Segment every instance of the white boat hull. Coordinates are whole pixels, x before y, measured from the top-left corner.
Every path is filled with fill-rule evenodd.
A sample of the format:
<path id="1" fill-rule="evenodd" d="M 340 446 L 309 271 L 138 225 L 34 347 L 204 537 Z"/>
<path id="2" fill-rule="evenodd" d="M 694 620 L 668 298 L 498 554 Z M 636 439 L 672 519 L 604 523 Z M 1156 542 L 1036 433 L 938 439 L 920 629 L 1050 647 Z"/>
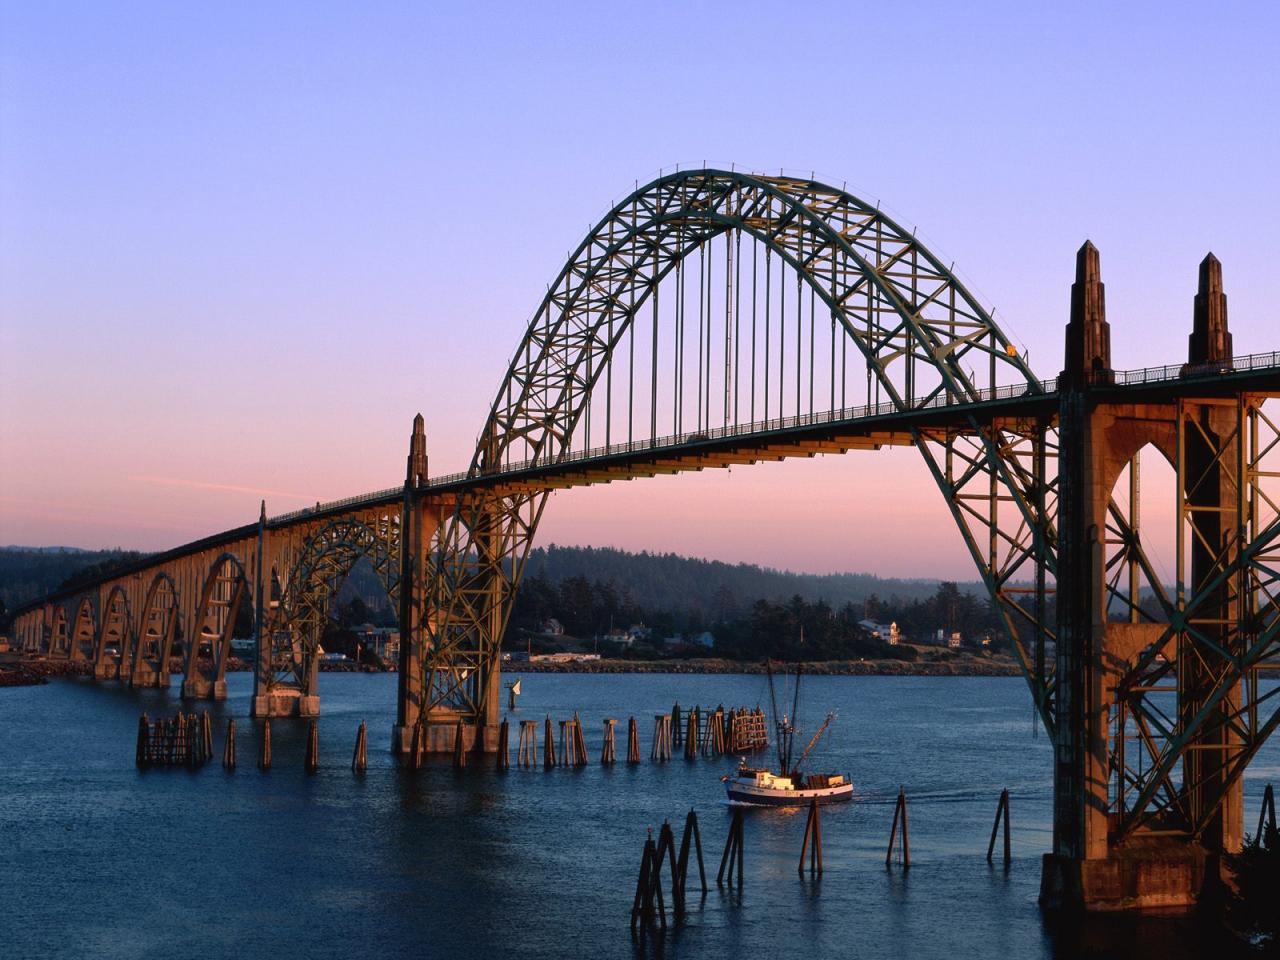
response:
<path id="1" fill-rule="evenodd" d="M 729 778 L 725 781 L 728 798 L 731 802 L 765 806 L 789 806 L 806 805 L 816 799 L 819 804 L 850 801 L 853 796 L 853 784 L 848 782 L 833 786 L 809 788 L 786 788 L 758 785 L 753 778 Z"/>

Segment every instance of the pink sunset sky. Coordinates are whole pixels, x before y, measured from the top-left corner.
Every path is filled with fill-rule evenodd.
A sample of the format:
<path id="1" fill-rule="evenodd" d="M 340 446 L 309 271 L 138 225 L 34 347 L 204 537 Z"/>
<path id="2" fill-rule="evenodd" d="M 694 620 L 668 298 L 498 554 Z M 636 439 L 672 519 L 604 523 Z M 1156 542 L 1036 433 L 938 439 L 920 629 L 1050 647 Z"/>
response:
<path id="1" fill-rule="evenodd" d="M 674 165 L 804 170 L 880 203 L 959 272 L 1044 377 L 1060 369 L 1075 250 L 1088 237 L 1101 249 L 1115 366 L 1129 368 L 1184 360 L 1198 261 L 1211 249 L 1222 260 L 1237 354 L 1280 349 L 1275 299 L 1280 290 L 1280 128 L 1272 117 L 1280 92 L 1273 45 L 1280 18 L 1271 6 L 959 5 L 789 5 L 782 39 L 776 4 L 588 6 L 551 15 L 528 4 L 442 11 L 434 5 L 3 5 L 0 23 L 0 544 L 160 549 L 256 519 L 262 497 L 273 514 L 402 482 L 411 418 L 425 414 L 432 474 L 464 469 L 510 355 L 567 253 L 618 198 Z M 847 570 L 898 576 L 974 577 L 958 533 L 918 455 L 908 448 L 615 484 L 554 495 L 539 541 L 659 550 L 817 572 Z"/>

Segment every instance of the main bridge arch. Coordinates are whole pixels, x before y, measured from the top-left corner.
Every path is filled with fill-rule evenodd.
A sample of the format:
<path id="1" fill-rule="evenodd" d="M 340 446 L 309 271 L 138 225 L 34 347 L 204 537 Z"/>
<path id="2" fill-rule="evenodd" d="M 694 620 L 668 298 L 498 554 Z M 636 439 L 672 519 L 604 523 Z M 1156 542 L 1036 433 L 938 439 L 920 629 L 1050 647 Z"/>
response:
<path id="1" fill-rule="evenodd" d="M 762 390 L 764 425 L 785 421 L 793 386 L 792 417 L 803 416 L 802 379 L 809 372 L 809 416 L 814 415 L 816 316 L 829 323 L 830 404 L 837 407 L 836 368 L 840 363 L 840 406 L 844 405 L 849 343 L 867 367 L 867 402 L 883 399 L 890 410 L 907 411 L 986 400 L 1002 391 L 1037 394 L 1044 389 L 990 315 L 932 252 L 874 205 L 813 180 L 699 169 L 665 176 L 637 190 L 610 211 L 573 252 L 536 312 L 499 388 L 467 475 L 475 479 L 500 470 L 556 464 L 573 454 L 575 440 L 590 448 L 593 409 L 609 446 L 615 422 L 629 449 L 658 442 L 659 380 L 672 383 L 675 439 L 683 433 L 685 327 L 692 282 L 684 263 L 698 258 L 698 397 L 695 440 L 712 428 L 711 266 L 704 255 L 719 237 L 724 247 L 724 416 L 714 429 L 730 434 L 760 426 L 738 417 L 748 379 L 752 422 Z M 482 490 L 462 498 L 440 532 L 421 602 L 427 656 L 420 706 L 440 717 L 466 716 L 487 724 L 497 719 L 497 651 L 548 492 L 534 485 L 522 491 Z M 980 422 L 970 413 L 942 432 L 914 429 L 909 439 L 921 449 L 1022 652 L 1029 677 L 1034 664 L 1028 636 L 1038 636 L 1043 679 L 1044 614 L 1004 587 L 1018 574 L 1052 571 L 1053 453 L 1046 421 L 1007 426 Z M 673 274 L 676 288 L 674 370 L 659 364 L 671 332 L 659 330 L 659 285 Z M 634 436 L 637 340 L 650 368 L 647 438 Z M 745 287 L 741 246 L 744 239 L 752 251 L 750 374 L 742 351 Z M 756 357 L 759 274 L 764 273 L 764 353 Z M 612 397 L 627 373 L 625 435 Z M 1048 684 L 1032 684 L 1041 713 L 1048 719 Z M 809 301 L 808 359 L 802 324 L 805 293 Z M 769 309 L 773 308 L 778 340 L 772 357 Z M 771 290 L 774 257 L 781 281 Z M 795 338 L 785 329 L 790 305 Z M 973 505 L 975 489 L 985 499 L 982 508 Z M 764 270 L 758 268 L 757 247 L 764 250 Z M 651 329 L 636 333 L 651 313 Z"/>

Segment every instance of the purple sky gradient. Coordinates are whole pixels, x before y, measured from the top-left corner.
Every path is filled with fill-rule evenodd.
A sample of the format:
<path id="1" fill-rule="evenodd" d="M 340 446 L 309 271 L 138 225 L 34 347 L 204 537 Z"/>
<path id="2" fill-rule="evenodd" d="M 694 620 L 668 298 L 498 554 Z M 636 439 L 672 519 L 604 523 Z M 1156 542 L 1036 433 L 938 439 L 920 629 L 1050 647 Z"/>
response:
<path id="1" fill-rule="evenodd" d="M 990 306 L 1042 376 L 1059 370 L 1075 249 L 1088 237 L 1101 249 L 1116 367 L 1136 367 L 1184 359 L 1198 262 L 1210 248 L 1222 259 L 1237 353 L 1280 349 L 1275 262 L 1280 258 L 1280 74 L 1275 65 L 1280 16 L 1273 4 L 734 4 L 536 5 L 316 4 L 1 4 L 0 13 L 0 543 L 161 548 L 255 519 L 262 496 L 273 513 L 400 482 L 412 415 L 425 414 L 432 473 L 464 469 L 510 354 L 566 254 L 613 203 L 664 167 L 735 163 L 743 169 L 811 171 L 881 205 L 920 235 Z M 905 449 L 663 478 L 556 494 L 539 540 L 656 549 L 814 571 L 861 570 L 904 576 L 974 576 L 958 535 L 917 454 Z"/>

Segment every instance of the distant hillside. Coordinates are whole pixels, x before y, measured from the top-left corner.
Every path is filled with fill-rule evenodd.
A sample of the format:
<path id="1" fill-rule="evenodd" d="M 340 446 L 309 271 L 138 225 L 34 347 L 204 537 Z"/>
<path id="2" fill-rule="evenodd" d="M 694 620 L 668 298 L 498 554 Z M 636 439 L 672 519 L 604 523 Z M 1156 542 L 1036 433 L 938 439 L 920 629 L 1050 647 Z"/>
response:
<path id="1" fill-rule="evenodd" d="M 533 550 L 525 576 L 557 584 L 576 577 L 603 584 L 610 583 L 645 611 L 666 611 L 684 619 L 686 615 L 710 621 L 738 615 L 757 600 L 784 601 L 797 595 L 810 602 L 822 600 L 837 608 L 849 603 L 860 604 L 874 595 L 884 602 L 896 598 L 904 602 L 929 599 L 936 590 L 939 580 L 882 578 L 869 573 L 799 574 L 747 564 L 735 564 L 684 557 L 673 554 L 635 553 L 609 548 L 550 546 Z M 66 548 L 0 547 L 0 600 L 9 610 L 54 590 L 83 570 L 139 557 L 138 553 L 119 549 L 95 551 Z M 344 599 L 359 595 L 374 611 L 393 613 L 371 570 L 364 563 L 357 568 L 343 592 Z M 982 593 L 980 584 L 961 583 L 961 589 Z"/>
<path id="2" fill-rule="evenodd" d="M 0 601 L 9 610 L 57 589 L 73 575 L 98 564 L 113 563 L 139 558 L 142 554 L 117 548 L 96 551 L 65 547 L 32 547 L 0 546 Z"/>
<path id="3" fill-rule="evenodd" d="M 684 557 L 673 554 L 635 553 L 609 548 L 551 546 L 533 550 L 525 575 L 558 583 L 574 577 L 605 583 L 611 581 L 642 609 L 698 613 L 709 619 L 718 619 L 741 612 L 733 608 L 762 599 L 777 602 L 798 595 L 808 601 L 824 600 L 834 608 L 849 603 L 860 604 L 873 595 L 881 599 L 924 600 L 935 594 L 939 579 L 887 579 L 869 573 L 799 574 L 747 564 L 735 564 Z M 980 583 L 960 583 L 961 589 L 982 592 Z"/>

